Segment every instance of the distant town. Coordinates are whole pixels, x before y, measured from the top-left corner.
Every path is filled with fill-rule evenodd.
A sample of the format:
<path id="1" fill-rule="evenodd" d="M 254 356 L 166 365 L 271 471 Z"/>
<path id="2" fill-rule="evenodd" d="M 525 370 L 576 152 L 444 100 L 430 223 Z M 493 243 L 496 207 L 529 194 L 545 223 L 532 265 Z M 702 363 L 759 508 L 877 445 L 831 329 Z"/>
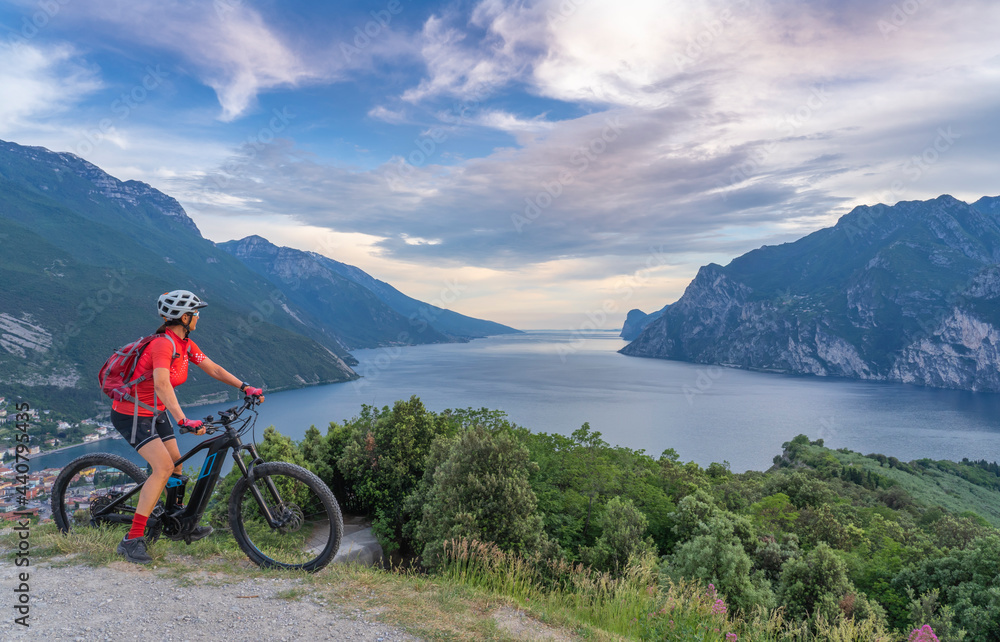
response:
<path id="1" fill-rule="evenodd" d="M 17 488 L 22 485 L 14 468 L 16 448 L 16 413 L 13 402 L 4 397 L 0 397 L 0 519 L 13 520 L 14 510 L 31 512 L 41 520 L 51 519 L 51 508 L 49 504 L 53 486 L 60 469 L 52 468 L 37 470 L 32 466 L 27 478 L 26 504 L 19 503 Z M 95 419 L 71 422 L 54 417 L 49 410 L 32 408 L 28 411 L 30 427 L 29 458 L 57 450 L 104 439 L 121 439 L 120 435 L 109 422 Z M 73 489 L 80 499 L 80 508 L 85 508 L 90 504 L 87 484 Z M 84 470 L 83 476 L 88 485 L 93 483 Z"/>

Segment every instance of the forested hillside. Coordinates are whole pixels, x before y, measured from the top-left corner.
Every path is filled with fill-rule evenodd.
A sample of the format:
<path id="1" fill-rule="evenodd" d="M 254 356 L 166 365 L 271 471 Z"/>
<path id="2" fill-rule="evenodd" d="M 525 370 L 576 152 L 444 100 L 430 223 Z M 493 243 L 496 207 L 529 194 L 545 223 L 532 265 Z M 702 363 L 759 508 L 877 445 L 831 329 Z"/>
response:
<path id="1" fill-rule="evenodd" d="M 519 598 L 578 605 L 625 635 L 650 639 L 725 640 L 727 631 L 743 640 L 809 640 L 829 639 L 886 640 L 901 639 L 917 628 L 929 625 L 940 640 L 997 641 L 1000 628 L 1000 574 L 996 573 L 1000 550 L 1000 466 L 987 461 L 900 461 L 890 455 L 832 450 L 802 434 L 784 445 L 770 471 L 733 474 L 724 462 L 703 468 L 668 449 L 658 457 L 609 444 L 586 424 L 570 436 L 534 432 L 510 423 L 502 412 L 485 410 L 429 412 L 416 397 L 381 409 L 370 407 L 345 424 L 331 423 L 325 435 L 313 426 L 299 445 L 268 428 L 266 452 L 307 465 L 328 482 L 348 510 L 370 515 L 384 547 L 437 572 Z M 705 638 L 687 635 L 710 625 Z"/>

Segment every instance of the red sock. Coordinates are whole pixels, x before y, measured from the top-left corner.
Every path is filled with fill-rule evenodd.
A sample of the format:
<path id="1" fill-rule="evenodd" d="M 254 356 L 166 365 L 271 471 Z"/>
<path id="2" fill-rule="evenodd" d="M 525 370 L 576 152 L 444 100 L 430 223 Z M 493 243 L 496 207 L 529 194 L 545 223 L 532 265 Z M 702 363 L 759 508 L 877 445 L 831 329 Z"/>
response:
<path id="1" fill-rule="evenodd" d="M 127 536 L 128 539 L 143 537 L 148 518 L 148 516 L 141 515 L 137 513 L 134 516 L 130 530 Z"/>

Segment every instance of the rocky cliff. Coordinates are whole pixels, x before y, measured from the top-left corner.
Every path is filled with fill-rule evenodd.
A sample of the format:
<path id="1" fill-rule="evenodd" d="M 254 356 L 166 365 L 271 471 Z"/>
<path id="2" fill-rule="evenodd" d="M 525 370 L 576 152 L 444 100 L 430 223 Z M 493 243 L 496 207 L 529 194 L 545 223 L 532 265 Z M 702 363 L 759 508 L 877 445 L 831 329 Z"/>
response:
<path id="1" fill-rule="evenodd" d="M 628 312 L 626 318 L 619 336 L 624 339 L 630 341 L 635 340 L 649 324 L 660 317 L 669 305 L 669 304 L 660 310 L 647 314 L 639 309 L 633 309 Z"/>
<path id="2" fill-rule="evenodd" d="M 892 381 L 971 390 L 1000 391 L 1000 215 L 1000 198 L 985 198 L 970 205 L 946 195 L 926 202 L 905 202 L 892 206 L 858 207 L 835 224 L 792 243 L 755 250 L 723 266 L 712 264 L 702 268 L 680 298 L 621 352 L 628 355 L 665 358 L 774 371 Z"/>

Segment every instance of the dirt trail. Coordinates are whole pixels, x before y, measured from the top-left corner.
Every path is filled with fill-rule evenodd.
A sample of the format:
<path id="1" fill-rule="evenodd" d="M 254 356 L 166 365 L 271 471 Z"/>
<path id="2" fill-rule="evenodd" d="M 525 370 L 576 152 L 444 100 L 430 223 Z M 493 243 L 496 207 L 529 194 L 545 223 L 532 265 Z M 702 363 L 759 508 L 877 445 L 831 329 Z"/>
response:
<path id="1" fill-rule="evenodd" d="M 290 600 L 277 597 L 303 585 L 297 578 L 239 578 L 201 571 L 191 572 L 192 585 L 167 576 L 177 572 L 138 566 L 116 561 L 105 567 L 73 566 L 50 566 L 44 563 L 30 567 L 30 628 L 14 624 L 14 588 L 18 585 L 16 573 L 24 570 L 7 561 L 0 571 L 0 586 L 5 597 L 0 624 L 0 640 L 91 641 L 157 640 L 168 641 L 214 641 L 367 640 L 385 642 L 417 639 L 398 629 L 372 620 L 374 612 L 341 610 L 306 592 Z"/>

